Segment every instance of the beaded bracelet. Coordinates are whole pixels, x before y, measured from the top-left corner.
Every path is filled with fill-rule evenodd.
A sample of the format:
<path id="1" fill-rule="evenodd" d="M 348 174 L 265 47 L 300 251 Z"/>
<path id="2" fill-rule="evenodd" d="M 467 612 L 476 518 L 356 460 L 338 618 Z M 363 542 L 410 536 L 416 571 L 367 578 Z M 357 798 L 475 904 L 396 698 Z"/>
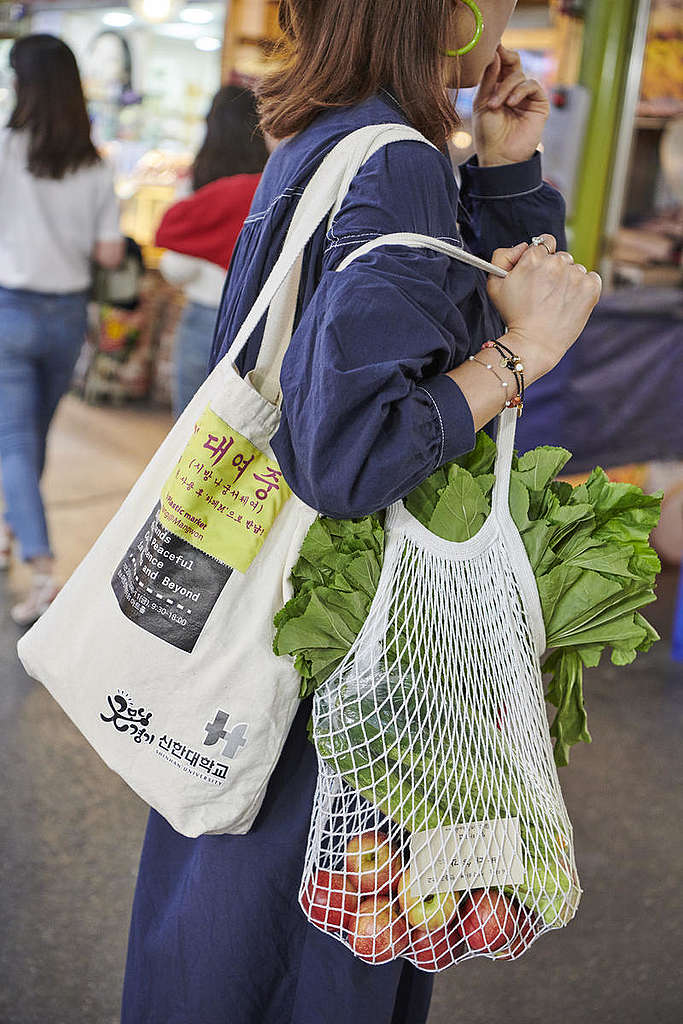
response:
<path id="1" fill-rule="evenodd" d="M 523 365 L 520 359 L 504 346 L 494 342 L 487 342 L 482 346 L 482 350 L 489 348 L 495 348 L 502 357 L 500 363 L 501 367 L 508 369 L 513 375 L 517 389 L 517 395 L 505 399 L 504 408 L 513 407 L 518 408 L 518 416 L 522 413 L 524 398 L 524 388 Z M 496 370 L 491 362 L 482 362 L 475 354 L 468 359 L 477 363 L 493 373 L 507 393 L 509 382 L 504 380 Z"/>
<path id="2" fill-rule="evenodd" d="M 501 357 L 500 366 L 509 370 L 513 375 L 517 384 L 518 394 L 506 401 L 505 407 L 516 407 L 520 417 L 523 409 L 525 394 L 524 367 L 522 360 L 500 341 L 488 341 L 483 344 L 482 349 L 495 349 Z"/>

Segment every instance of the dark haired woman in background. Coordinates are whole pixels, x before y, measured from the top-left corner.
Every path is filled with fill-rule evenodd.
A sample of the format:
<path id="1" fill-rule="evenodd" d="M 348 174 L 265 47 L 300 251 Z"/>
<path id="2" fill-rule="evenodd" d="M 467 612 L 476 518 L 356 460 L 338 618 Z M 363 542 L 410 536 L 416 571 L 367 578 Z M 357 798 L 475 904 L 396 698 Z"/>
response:
<path id="1" fill-rule="evenodd" d="M 0 459 L 5 505 L 5 522 L 0 525 L 0 565 L 8 566 L 13 537 L 18 541 L 22 558 L 32 564 L 33 576 L 30 592 L 11 612 L 19 625 L 32 624 L 48 606 L 58 590 L 40 488 L 48 429 L 56 407 L 68 387 L 85 334 L 87 293 L 91 283 L 91 259 L 109 268 L 119 264 L 123 252 L 111 171 L 101 160 L 93 144 L 77 65 L 72 51 L 61 40 L 42 33 L 18 39 L 10 53 L 10 63 L 15 75 L 16 103 L 7 128 L 0 129 Z"/>
<path id="2" fill-rule="evenodd" d="M 518 387 L 508 370 L 507 387 L 473 355 L 509 327 L 506 343 L 522 357 L 528 384 L 551 369 L 580 334 L 600 292 L 600 279 L 577 266 L 562 248 L 564 206 L 560 195 L 543 183 L 537 147 L 550 106 L 539 84 L 525 77 L 518 56 L 499 44 L 516 0 L 480 0 L 485 30 L 462 55 L 474 33 L 473 0 L 280 0 L 280 14 L 289 49 L 262 91 L 262 127 L 285 142 L 272 154 L 231 262 L 212 360 L 223 357 L 273 266 L 302 190 L 328 151 L 353 130 L 378 123 L 413 124 L 438 148 L 407 140 L 382 148 L 362 166 L 330 228 L 323 222 L 308 244 L 303 260 L 298 322 L 282 367 L 282 419 L 271 446 L 290 486 L 307 504 L 334 518 L 359 517 L 386 507 L 405 495 L 443 464 L 472 449 L 476 432 L 495 416 Z M 433 978 L 402 959 L 374 967 L 362 962 L 334 938 L 309 925 L 297 902 L 316 779 L 316 752 L 305 736 L 311 701 L 304 701 L 297 715 L 253 828 L 247 835 L 211 835 L 184 839 L 157 812 L 151 811 L 134 905 L 123 1008 L 123 1024 L 426 1024 Z M 510 272 L 488 281 L 483 273 L 433 251 L 392 245 L 375 248 L 338 274 L 334 268 L 363 240 L 405 231 L 434 236 L 469 248 Z M 458 122 L 447 88 L 478 85 L 473 126 L 478 156 L 462 168 L 460 188 L 443 149 Z M 258 327 L 237 362 L 243 374 L 255 367 L 264 325 Z"/>
<path id="3" fill-rule="evenodd" d="M 109 29 L 105 29 L 97 34 L 90 44 L 85 59 L 85 83 L 91 105 L 95 101 L 114 103 L 119 108 L 140 100 L 140 96 L 133 91 L 133 63 L 130 45 L 122 33 Z"/>
<path id="4" fill-rule="evenodd" d="M 160 270 L 169 282 L 184 288 L 188 302 L 178 328 L 175 352 L 174 411 L 177 418 L 205 378 L 225 275 L 237 237 L 247 216 L 268 152 L 258 125 L 255 96 L 241 87 L 225 85 L 215 96 L 208 114 L 205 139 L 195 159 L 192 171 L 193 196 L 176 204 L 165 214 L 157 234 L 157 245 L 169 249 L 161 259 Z"/>

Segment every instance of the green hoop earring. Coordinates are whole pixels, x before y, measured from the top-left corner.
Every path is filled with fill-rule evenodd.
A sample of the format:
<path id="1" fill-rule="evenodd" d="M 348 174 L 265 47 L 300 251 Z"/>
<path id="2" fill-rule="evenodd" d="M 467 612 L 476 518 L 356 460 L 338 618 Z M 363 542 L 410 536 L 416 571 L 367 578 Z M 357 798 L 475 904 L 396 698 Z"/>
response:
<path id="1" fill-rule="evenodd" d="M 468 44 L 455 50 L 448 50 L 444 51 L 446 56 L 451 57 L 455 57 L 462 56 L 470 52 L 476 46 L 480 39 L 484 29 L 483 16 L 475 0 L 461 0 L 473 13 L 475 20 L 475 32 L 473 37 Z"/>

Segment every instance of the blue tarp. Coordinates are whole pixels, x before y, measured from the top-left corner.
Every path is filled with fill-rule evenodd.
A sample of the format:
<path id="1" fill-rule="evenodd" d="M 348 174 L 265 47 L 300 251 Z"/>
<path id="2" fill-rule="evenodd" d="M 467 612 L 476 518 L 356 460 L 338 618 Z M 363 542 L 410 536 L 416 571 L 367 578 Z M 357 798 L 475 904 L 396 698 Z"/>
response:
<path id="1" fill-rule="evenodd" d="M 517 448 L 522 452 L 541 444 L 559 444 L 574 453 L 565 471 L 576 473 L 592 469 L 594 465 L 611 466 L 654 460 L 683 459 L 683 293 L 681 289 L 632 288 L 603 296 L 581 337 L 557 367 L 530 388 L 517 433 Z"/>

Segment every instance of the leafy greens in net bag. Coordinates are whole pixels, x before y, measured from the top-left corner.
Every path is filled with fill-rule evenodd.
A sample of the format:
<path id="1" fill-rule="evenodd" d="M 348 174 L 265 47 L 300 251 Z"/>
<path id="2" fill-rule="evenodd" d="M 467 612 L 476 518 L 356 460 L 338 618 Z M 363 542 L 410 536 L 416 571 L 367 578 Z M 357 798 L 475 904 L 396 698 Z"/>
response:
<path id="1" fill-rule="evenodd" d="M 310 530 L 293 571 L 294 597 L 276 617 L 275 652 L 292 655 L 302 678 L 300 695 L 315 694 L 311 728 L 319 769 L 299 902 L 311 923 L 330 933 L 371 964 L 403 956 L 424 970 L 438 971 L 476 955 L 515 960 L 545 931 L 564 926 L 575 914 L 581 892 L 573 853 L 572 830 L 560 792 L 545 712 L 539 662 L 545 641 L 552 651 L 543 667 L 552 675 L 546 697 L 557 709 L 552 728 L 555 762 L 566 765 L 570 745 L 588 737 L 582 691 L 583 666 L 596 664 L 608 645 L 617 664 L 629 662 L 657 638 L 638 610 L 654 598 L 652 587 L 659 564 L 647 541 L 659 513 L 660 498 L 609 481 L 600 469 L 578 488 L 555 480 L 570 454 L 562 449 L 542 448 L 513 459 L 514 415 L 500 418 L 500 449 L 482 432 L 472 453 L 439 470 L 384 516 L 343 522 L 320 518 Z"/>
<path id="2" fill-rule="evenodd" d="M 647 495 L 633 485 L 610 482 L 602 469 L 596 468 L 585 483 L 577 486 L 555 479 L 571 456 L 562 448 L 542 446 L 514 459 L 510 483 L 510 511 L 523 541 L 537 584 L 550 653 L 542 667 L 550 676 L 545 698 L 557 709 L 551 726 L 556 764 L 567 765 L 571 746 L 581 741 L 590 742 L 583 693 L 583 668 L 597 666 L 604 650 L 611 647 L 611 661 L 617 665 L 627 664 L 659 638 L 639 610 L 655 600 L 654 583 L 661 565 L 648 537 L 659 519 L 662 493 Z M 300 697 L 309 695 L 341 664 L 367 617 L 379 580 L 383 557 L 384 531 L 380 515 L 354 521 L 320 518 L 310 528 L 291 576 L 295 594 L 275 617 L 274 652 L 291 655 L 302 678 Z M 482 430 L 473 451 L 438 470 L 404 499 L 407 510 L 433 533 L 449 541 L 466 541 L 476 534 L 489 515 L 496 445 Z"/>

